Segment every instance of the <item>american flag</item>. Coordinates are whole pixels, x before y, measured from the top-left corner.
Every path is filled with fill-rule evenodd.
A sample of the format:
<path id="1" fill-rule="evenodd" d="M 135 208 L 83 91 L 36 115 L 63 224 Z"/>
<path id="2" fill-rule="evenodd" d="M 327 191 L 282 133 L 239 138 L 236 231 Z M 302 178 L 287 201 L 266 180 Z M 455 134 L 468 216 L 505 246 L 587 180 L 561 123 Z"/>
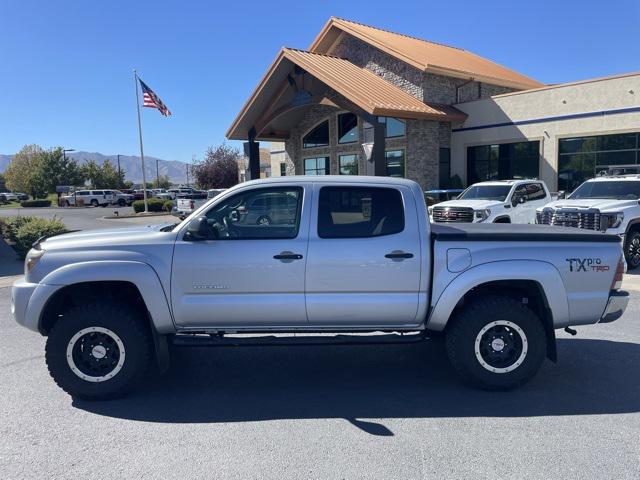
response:
<path id="1" fill-rule="evenodd" d="M 142 80 L 138 78 L 140 82 L 143 93 L 143 107 L 157 108 L 163 116 L 169 116 L 172 114 L 167 107 L 157 95 L 154 91 L 149 88 Z"/>

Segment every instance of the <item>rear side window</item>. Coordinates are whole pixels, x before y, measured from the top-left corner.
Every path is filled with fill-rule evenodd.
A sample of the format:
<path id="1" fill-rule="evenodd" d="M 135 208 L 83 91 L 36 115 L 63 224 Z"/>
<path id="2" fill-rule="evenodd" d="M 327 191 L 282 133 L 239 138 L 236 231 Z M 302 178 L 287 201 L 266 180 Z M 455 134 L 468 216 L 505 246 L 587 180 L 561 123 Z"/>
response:
<path id="1" fill-rule="evenodd" d="M 546 194 L 542 184 L 538 183 L 533 183 L 526 186 L 527 196 L 527 200 L 530 201 L 540 200 L 545 198 Z"/>
<path id="2" fill-rule="evenodd" d="M 318 217 L 318 236 L 322 238 L 351 238 L 374 237 L 399 233 L 404 230 L 404 210 L 401 193 L 397 190 L 392 188 L 360 187 L 324 187 L 320 189 Z"/>

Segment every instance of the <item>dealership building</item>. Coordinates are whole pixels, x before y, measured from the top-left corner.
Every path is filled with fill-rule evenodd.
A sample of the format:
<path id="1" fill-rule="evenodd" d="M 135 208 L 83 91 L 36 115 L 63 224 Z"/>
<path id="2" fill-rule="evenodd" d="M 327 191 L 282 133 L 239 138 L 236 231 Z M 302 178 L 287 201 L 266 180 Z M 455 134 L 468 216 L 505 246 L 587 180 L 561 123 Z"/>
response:
<path id="1" fill-rule="evenodd" d="M 465 50 L 331 17 L 307 51 L 283 47 L 227 132 L 227 138 L 245 141 L 251 179 L 260 177 L 260 141 L 278 142 L 278 165 L 270 169 L 272 175 L 297 174 L 385 175 L 406 177 L 418 182 L 425 190 L 463 185 L 490 179 L 541 178 L 553 189 L 572 190 L 580 183 L 612 165 L 640 164 L 640 73 L 549 86 Z"/>

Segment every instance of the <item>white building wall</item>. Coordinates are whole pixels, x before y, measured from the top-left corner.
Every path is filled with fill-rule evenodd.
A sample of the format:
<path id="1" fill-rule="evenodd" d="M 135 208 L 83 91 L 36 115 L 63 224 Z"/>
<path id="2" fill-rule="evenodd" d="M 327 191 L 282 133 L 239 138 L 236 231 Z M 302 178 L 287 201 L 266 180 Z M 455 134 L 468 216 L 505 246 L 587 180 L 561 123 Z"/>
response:
<path id="1" fill-rule="evenodd" d="M 540 140 L 540 177 L 553 189 L 557 189 L 558 143 L 560 138 L 640 131 L 640 72 L 614 77 L 561 85 L 539 89 L 496 96 L 486 99 L 457 104 L 457 108 L 468 114 L 468 119 L 461 125 L 454 126 L 452 131 L 451 162 L 452 175 L 458 174 L 466 185 L 466 151 L 469 146 L 532 140 Z M 623 109 L 636 109 L 630 112 L 615 112 Z M 556 118 L 572 115 L 580 116 L 566 119 Z M 465 129 L 486 126 L 490 128 Z M 509 124 L 502 126 L 494 126 L 497 124 Z"/>

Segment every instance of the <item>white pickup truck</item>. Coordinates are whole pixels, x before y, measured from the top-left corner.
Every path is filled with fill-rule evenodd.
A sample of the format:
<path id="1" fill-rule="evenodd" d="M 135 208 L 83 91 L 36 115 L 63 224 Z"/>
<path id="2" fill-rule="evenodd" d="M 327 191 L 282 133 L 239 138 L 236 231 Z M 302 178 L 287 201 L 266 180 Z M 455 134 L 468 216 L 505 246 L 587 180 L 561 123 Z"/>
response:
<path id="1" fill-rule="evenodd" d="M 431 220 L 438 223 L 519 223 L 532 224 L 536 222 L 536 209 L 546 204 L 552 200 L 550 193 L 545 183 L 540 180 L 497 180 L 476 183 L 470 186 L 461 193 L 457 199 L 442 202 L 428 208 Z"/>
<path id="2" fill-rule="evenodd" d="M 430 225 L 420 185 L 408 180 L 382 177 L 284 177 L 243 183 L 214 198 L 178 225 L 71 233 L 38 241 L 25 259 L 25 277 L 12 285 L 11 310 L 16 322 L 47 337 L 46 360 L 50 373 L 59 386 L 74 396 L 92 399 L 113 397 L 136 385 L 154 363 L 162 371 L 168 367 L 169 346 L 296 342 L 339 343 L 350 333 L 349 342 L 415 342 L 443 332 L 450 362 L 465 381 L 480 388 L 502 390 L 521 386 L 535 375 L 546 357 L 556 361 L 555 329 L 616 320 L 625 312 L 629 293 L 620 290 L 624 267 L 618 236 L 539 225 Z M 263 213 L 265 204 L 273 206 L 270 223 L 252 221 Z"/>

